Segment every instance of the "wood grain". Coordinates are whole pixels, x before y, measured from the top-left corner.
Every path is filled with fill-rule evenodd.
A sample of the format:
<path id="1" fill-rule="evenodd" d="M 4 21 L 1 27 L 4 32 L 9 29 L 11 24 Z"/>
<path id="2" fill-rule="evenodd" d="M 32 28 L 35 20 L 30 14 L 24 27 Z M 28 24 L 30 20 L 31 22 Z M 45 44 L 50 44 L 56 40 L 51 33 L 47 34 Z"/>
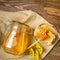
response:
<path id="1" fill-rule="evenodd" d="M 13 11 L 19 11 L 28 9 L 29 11 L 29 9 L 34 11 L 41 15 L 42 16 L 48 21 L 54 25 L 60 33 L 60 0 L 0 0 L 0 10 L 9 11 L 10 12 L 11 11 L 15 12 Z M 60 40 L 52 50 L 43 60 L 60 60 Z"/>

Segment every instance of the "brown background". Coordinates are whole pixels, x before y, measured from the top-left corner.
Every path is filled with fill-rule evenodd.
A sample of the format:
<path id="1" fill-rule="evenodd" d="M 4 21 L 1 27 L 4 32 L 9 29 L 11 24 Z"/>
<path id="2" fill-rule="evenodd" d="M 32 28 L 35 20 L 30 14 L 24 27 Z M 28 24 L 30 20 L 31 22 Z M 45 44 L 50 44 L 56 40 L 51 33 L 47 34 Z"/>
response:
<path id="1" fill-rule="evenodd" d="M 14 11 L 12 12 L 17 11 L 24 10 L 28 9 L 29 11 L 29 9 L 34 11 L 41 15 L 42 16 L 48 21 L 54 25 L 60 33 L 60 0 L 0 0 L 0 10 L 9 11 L 9 12 Z M 58 41 L 58 42 L 51 52 L 42 60 L 60 60 L 60 41 Z"/>

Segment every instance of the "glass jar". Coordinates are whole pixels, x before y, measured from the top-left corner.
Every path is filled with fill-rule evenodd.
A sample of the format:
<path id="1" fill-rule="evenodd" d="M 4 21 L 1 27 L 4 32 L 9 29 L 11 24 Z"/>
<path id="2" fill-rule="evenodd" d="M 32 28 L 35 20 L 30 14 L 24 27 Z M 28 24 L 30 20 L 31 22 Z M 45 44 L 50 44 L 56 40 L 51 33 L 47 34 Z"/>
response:
<path id="1" fill-rule="evenodd" d="M 10 28 L 8 32 L 9 33 L 7 33 L 3 43 L 3 48 L 6 52 L 11 53 L 16 55 L 20 55 L 24 53 L 29 45 L 29 43 L 31 39 L 30 39 L 32 34 L 31 29 L 29 26 L 23 23 L 18 22 L 14 21 L 10 24 Z"/>

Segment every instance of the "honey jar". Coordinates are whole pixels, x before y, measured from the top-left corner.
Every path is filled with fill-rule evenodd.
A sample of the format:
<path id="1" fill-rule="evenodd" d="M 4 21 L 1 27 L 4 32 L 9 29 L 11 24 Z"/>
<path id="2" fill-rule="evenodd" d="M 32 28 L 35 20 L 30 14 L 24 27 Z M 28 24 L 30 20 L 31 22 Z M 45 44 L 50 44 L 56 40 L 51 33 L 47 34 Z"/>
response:
<path id="1" fill-rule="evenodd" d="M 27 25 L 26 24 L 14 21 L 12 21 L 11 25 L 10 23 L 10 28 L 7 34 L 6 35 L 5 40 L 4 38 L 3 46 L 2 46 L 4 50 L 5 51 L 9 53 L 15 54 L 16 55 L 20 55 L 24 53 L 27 49 L 27 47 L 28 47 L 31 40 L 30 38 L 31 38 L 32 33 L 32 29 Z"/>

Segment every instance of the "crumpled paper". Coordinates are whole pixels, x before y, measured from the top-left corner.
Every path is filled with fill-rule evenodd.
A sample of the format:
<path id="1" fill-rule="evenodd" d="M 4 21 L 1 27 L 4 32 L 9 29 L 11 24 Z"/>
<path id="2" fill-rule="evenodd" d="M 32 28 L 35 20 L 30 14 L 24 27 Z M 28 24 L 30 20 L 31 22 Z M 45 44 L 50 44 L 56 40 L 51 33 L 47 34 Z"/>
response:
<path id="1" fill-rule="evenodd" d="M 4 35 L 6 30 L 6 29 L 10 22 L 10 21 L 15 20 L 13 21 L 18 21 L 24 23 L 28 25 L 32 28 L 35 29 L 36 27 L 37 26 L 41 24 L 47 23 L 48 24 L 52 27 L 53 27 L 53 25 L 49 23 L 42 17 L 38 14 L 37 13 L 30 10 L 24 10 L 24 11 L 10 12 L 4 11 L 0 11 L 0 25 L 1 31 Z M 42 46 L 46 49 L 45 50 L 42 55 L 41 57 L 42 59 L 47 55 L 57 42 L 60 38 L 59 39 L 60 35 L 57 31 L 57 30 L 54 29 L 54 31 L 58 36 L 58 38 L 57 38 L 55 43 L 53 45 L 49 46 Z M 12 57 L 16 57 L 10 54 L 5 53 L 1 48 L 0 50 L 0 60 L 4 60 L 8 58 L 10 59 Z M 18 60 L 22 60 L 24 59 L 20 59 Z"/>

